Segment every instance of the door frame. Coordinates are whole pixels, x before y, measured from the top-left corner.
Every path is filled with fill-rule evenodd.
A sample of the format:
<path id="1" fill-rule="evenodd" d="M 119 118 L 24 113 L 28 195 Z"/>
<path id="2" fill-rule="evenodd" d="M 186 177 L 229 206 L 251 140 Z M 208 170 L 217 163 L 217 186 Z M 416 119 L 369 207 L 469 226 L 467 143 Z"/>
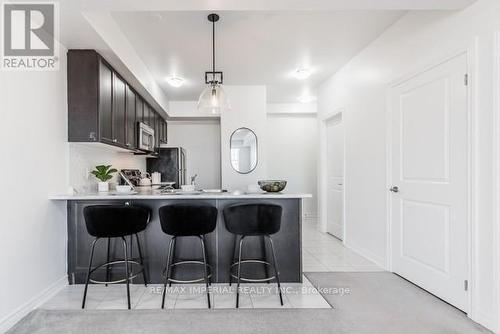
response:
<path id="1" fill-rule="evenodd" d="M 496 283 L 494 289 L 494 314 L 497 320 L 492 324 L 497 332 L 500 331 L 500 245 L 500 207 L 495 204 L 500 202 L 500 113 L 500 31 L 496 31 L 494 37 L 494 56 L 493 73 L 494 77 L 493 82 L 493 148 L 493 222 L 494 226 L 493 233 L 493 244 L 494 246 L 493 261 L 495 265 L 493 278 Z"/>
<path id="2" fill-rule="evenodd" d="M 335 108 L 332 112 L 328 113 L 319 119 L 319 138 L 320 142 L 319 157 L 319 175 L 318 179 L 319 189 L 319 199 L 318 204 L 319 208 L 320 228 L 322 232 L 327 232 L 327 208 L 328 192 L 327 185 L 328 181 L 327 162 L 327 143 L 328 139 L 327 134 L 327 124 L 328 122 L 336 119 L 338 123 L 344 122 L 345 108 Z M 346 230 L 346 212 L 345 208 L 346 204 L 346 198 L 345 194 L 346 184 L 346 176 L 347 172 L 346 167 L 346 149 L 345 122 L 344 125 L 344 139 L 343 162 L 344 167 L 342 199 L 343 200 L 342 207 L 342 213 L 343 217 L 342 222 L 342 243 L 346 244 L 347 235 Z"/>
<path id="3" fill-rule="evenodd" d="M 390 83 L 387 88 L 386 97 L 387 104 L 386 133 L 387 166 L 386 171 L 386 187 L 387 191 L 393 184 L 392 177 L 392 116 L 393 112 L 392 105 L 392 92 L 395 87 L 454 58 L 465 55 L 466 57 L 466 72 L 468 76 L 468 83 L 466 88 L 467 94 L 467 169 L 467 215 L 466 219 L 467 223 L 467 276 L 468 283 L 466 312 L 468 317 L 472 319 L 477 319 L 475 303 L 475 298 L 477 277 L 476 258 L 477 252 L 476 231 L 477 227 L 476 204 L 476 183 L 477 174 L 475 166 L 477 152 L 476 148 L 477 136 L 475 128 L 475 122 L 477 106 L 477 97 L 476 93 L 477 86 L 474 80 L 476 76 L 477 68 L 476 59 L 477 39 L 475 39 L 473 45 L 461 50 L 452 53 L 447 57 L 439 59 L 427 66 L 415 69 L 408 74 Z M 392 251 L 393 236 L 392 231 L 393 222 L 392 217 L 392 200 L 391 193 L 386 191 L 387 237 L 386 260 L 388 270 L 393 272 Z"/>

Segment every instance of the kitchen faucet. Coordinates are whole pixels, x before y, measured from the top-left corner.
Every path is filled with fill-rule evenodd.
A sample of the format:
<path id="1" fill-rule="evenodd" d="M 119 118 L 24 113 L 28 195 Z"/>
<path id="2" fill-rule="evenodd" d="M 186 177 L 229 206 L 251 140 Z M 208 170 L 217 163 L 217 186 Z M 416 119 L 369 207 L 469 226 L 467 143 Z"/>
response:
<path id="1" fill-rule="evenodd" d="M 198 175 L 196 174 L 193 176 L 191 176 L 191 185 L 195 186 L 196 184 L 196 179 Z"/>

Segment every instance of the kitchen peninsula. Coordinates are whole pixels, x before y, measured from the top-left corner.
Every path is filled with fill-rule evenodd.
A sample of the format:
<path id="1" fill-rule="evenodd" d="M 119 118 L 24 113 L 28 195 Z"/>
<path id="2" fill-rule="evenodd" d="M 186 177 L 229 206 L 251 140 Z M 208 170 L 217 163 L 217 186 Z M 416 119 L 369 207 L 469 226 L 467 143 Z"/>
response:
<path id="1" fill-rule="evenodd" d="M 275 194 L 249 194 L 237 195 L 229 193 L 215 194 L 206 193 L 197 195 L 165 194 L 153 190 L 148 192 L 130 195 L 89 193 L 85 194 L 52 196 L 50 200 L 67 201 L 68 260 L 67 267 L 69 284 L 84 284 L 92 238 L 86 230 L 83 214 L 83 208 L 89 205 L 110 204 L 127 204 L 144 206 L 151 210 L 152 215 L 146 231 L 140 235 L 148 275 L 149 283 L 158 284 L 163 282 L 162 272 L 165 267 L 169 237 L 162 233 L 159 221 L 158 210 L 161 206 L 180 203 L 210 205 L 216 207 L 219 212 L 216 230 L 206 237 L 209 263 L 212 267 L 212 283 L 229 283 L 230 265 L 234 257 L 234 236 L 226 230 L 222 211 L 227 205 L 251 203 L 266 203 L 280 205 L 283 209 L 281 230 L 273 236 L 280 266 L 280 277 L 283 282 L 302 282 L 301 235 L 302 213 L 302 199 L 312 197 L 308 194 L 279 193 Z M 183 238 L 179 243 L 179 252 L 175 255 L 177 259 L 190 258 L 201 258 L 201 252 L 196 238 Z M 244 258 L 268 257 L 272 255 L 260 238 L 251 237 L 244 241 L 250 246 L 245 248 Z M 201 268 L 188 266 L 175 272 L 178 278 L 185 279 L 201 274 Z M 246 271 L 241 273 L 246 276 L 254 277 L 266 275 L 264 265 L 255 264 L 247 266 Z M 104 263 L 106 259 L 106 241 L 102 242 L 96 249 L 95 263 Z M 117 242 L 111 248 L 118 257 L 121 252 L 121 244 Z M 96 272 L 97 277 L 104 278 L 105 270 Z M 137 249 L 133 249 L 133 257 L 137 258 Z M 120 276 L 120 268 L 116 268 L 116 277 Z M 135 283 L 142 283 L 139 277 Z"/>

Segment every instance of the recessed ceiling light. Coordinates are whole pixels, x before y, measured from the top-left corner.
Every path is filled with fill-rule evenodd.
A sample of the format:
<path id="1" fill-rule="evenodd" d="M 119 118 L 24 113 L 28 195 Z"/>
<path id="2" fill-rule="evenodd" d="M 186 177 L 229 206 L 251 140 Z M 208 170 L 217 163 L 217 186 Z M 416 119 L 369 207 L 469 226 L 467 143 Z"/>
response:
<path id="1" fill-rule="evenodd" d="M 307 95 L 303 95 L 298 97 L 298 101 L 301 103 L 310 103 L 316 101 L 316 97 L 315 96 Z"/>
<path id="2" fill-rule="evenodd" d="M 302 80 L 306 79 L 311 76 L 311 70 L 307 68 L 299 68 L 301 69 L 297 69 L 293 74 L 293 76 L 297 79 Z"/>
<path id="3" fill-rule="evenodd" d="M 170 85 L 174 87 L 179 87 L 183 85 L 184 81 L 184 79 L 180 77 L 175 76 L 171 76 L 171 77 L 166 78 L 166 80 L 168 83 Z"/>

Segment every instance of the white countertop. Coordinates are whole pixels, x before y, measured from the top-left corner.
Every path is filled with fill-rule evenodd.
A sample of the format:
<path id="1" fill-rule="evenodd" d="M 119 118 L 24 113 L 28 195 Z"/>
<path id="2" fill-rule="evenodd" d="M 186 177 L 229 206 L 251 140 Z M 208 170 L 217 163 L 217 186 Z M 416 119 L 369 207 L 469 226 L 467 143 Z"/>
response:
<path id="1" fill-rule="evenodd" d="M 152 190 L 153 191 L 140 192 L 136 194 L 120 194 L 115 192 L 103 193 L 99 193 L 95 192 L 91 193 L 71 194 L 54 195 L 49 197 L 50 200 L 105 200 L 139 199 L 143 200 L 172 199 L 172 200 L 179 199 L 272 199 L 276 198 L 281 199 L 293 199 L 312 198 L 312 194 L 298 193 L 288 193 L 284 192 L 280 193 L 262 193 L 237 195 L 229 192 L 223 193 L 204 193 L 191 195 L 183 194 L 167 194 Z"/>

